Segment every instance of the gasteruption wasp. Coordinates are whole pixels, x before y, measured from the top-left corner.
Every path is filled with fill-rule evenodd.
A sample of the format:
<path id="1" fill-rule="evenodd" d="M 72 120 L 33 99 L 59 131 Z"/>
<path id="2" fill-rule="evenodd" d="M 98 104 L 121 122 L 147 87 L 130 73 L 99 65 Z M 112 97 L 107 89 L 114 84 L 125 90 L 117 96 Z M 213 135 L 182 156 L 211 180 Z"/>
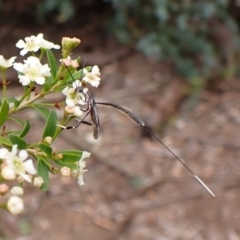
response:
<path id="1" fill-rule="evenodd" d="M 78 118 L 78 123 L 74 126 L 67 126 L 57 125 L 67 130 L 77 128 L 83 123 L 92 126 L 93 130 L 93 137 L 98 140 L 100 133 L 100 122 L 97 107 L 97 105 L 101 105 L 110 106 L 115 108 L 125 113 L 131 118 L 140 126 L 150 133 L 152 137 L 165 147 L 176 159 L 178 161 L 190 172 L 211 195 L 215 197 L 214 193 L 210 190 L 206 184 L 178 157 L 170 148 L 155 135 L 152 131 L 147 128 L 143 120 L 130 111 L 116 104 L 107 102 L 99 102 L 95 101 L 94 95 L 84 86 L 89 82 L 86 76 L 88 74 L 91 80 L 96 81 L 92 85 L 96 87 L 98 86 L 100 79 L 100 74 L 99 70 L 97 66 L 92 66 L 92 72 L 85 71 L 83 66 L 82 74 L 80 78 L 82 80 L 74 80 L 73 76 L 70 70 L 65 63 L 66 68 L 72 79 L 73 83 L 73 87 L 67 87 L 63 92 L 67 97 L 66 102 L 78 105 L 82 105 L 85 107 L 76 107 L 82 112 L 82 116 L 80 120 Z M 85 120 L 89 114 L 91 117 L 91 123 L 86 121 Z M 71 96 L 72 100 L 69 100 L 68 96 Z M 85 75 L 83 78 L 83 73 Z M 77 116 L 77 114 L 74 115 Z"/>

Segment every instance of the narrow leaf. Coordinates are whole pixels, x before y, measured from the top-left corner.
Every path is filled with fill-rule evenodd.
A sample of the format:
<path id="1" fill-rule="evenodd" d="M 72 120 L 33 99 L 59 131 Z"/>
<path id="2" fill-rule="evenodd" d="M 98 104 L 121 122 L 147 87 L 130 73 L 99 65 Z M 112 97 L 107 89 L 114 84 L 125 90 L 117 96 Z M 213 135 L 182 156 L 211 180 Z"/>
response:
<path id="1" fill-rule="evenodd" d="M 14 121 L 19 124 L 19 125 L 24 126 L 24 122 L 16 118 L 10 117 L 7 119 L 10 120 Z"/>
<path id="2" fill-rule="evenodd" d="M 72 74 L 73 79 L 82 79 L 80 78 L 84 77 L 83 69 L 81 69 L 77 71 Z M 84 69 L 87 69 L 85 70 L 90 71 L 92 67 L 88 66 L 89 67 L 84 67 Z M 71 80 L 72 82 L 72 77 Z"/>
<path id="3" fill-rule="evenodd" d="M 41 145 L 40 143 L 38 147 L 40 148 L 41 152 L 42 151 L 47 154 L 47 156 L 51 158 L 52 156 L 52 149 L 49 145 L 41 143 Z"/>
<path id="4" fill-rule="evenodd" d="M 63 157 L 60 160 L 64 162 L 69 162 L 74 163 L 80 160 L 80 159 L 82 155 L 82 151 L 78 151 L 72 150 L 74 151 L 63 151 L 59 153 L 61 153 Z"/>
<path id="5" fill-rule="evenodd" d="M 55 111 L 51 111 L 48 117 L 45 127 L 43 135 L 43 139 L 44 138 L 48 136 L 53 137 L 55 133 L 57 125 L 56 126 L 57 122 L 57 116 Z"/>
<path id="6" fill-rule="evenodd" d="M 57 70 L 57 66 L 55 57 L 51 50 L 47 49 L 46 51 L 48 60 L 50 67 L 52 75 L 54 79 L 56 78 Z"/>
<path id="7" fill-rule="evenodd" d="M 49 173 L 48 173 L 50 169 L 49 168 L 47 164 L 45 163 L 45 159 L 41 157 L 41 158 L 38 159 L 38 164 L 37 168 L 38 176 L 42 177 L 42 178 L 44 182 L 44 183 L 41 188 L 41 189 L 43 192 L 47 191 L 49 183 Z"/>
<path id="8" fill-rule="evenodd" d="M 22 137 L 26 136 L 27 132 L 28 133 L 30 129 L 30 124 L 28 120 L 26 120 L 22 131 L 19 136 L 19 137 L 24 138 Z"/>
<path id="9" fill-rule="evenodd" d="M 12 146 L 12 144 L 10 140 L 8 138 L 0 137 L 0 143 L 3 144 L 1 145 Z"/>
<path id="10" fill-rule="evenodd" d="M 37 110 L 38 110 L 38 112 L 44 116 L 46 118 L 48 118 L 50 112 L 51 111 L 43 107 L 35 105 L 30 105 L 33 107 Z"/>
<path id="11" fill-rule="evenodd" d="M 0 126 L 4 125 L 3 124 L 6 120 L 8 116 L 9 110 L 9 105 L 6 99 L 5 99 L 2 104 L 0 110 Z"/>
<path id="12" fill-rule="evenodd" d="M 65 166 L 70 168 L 71 169 L 76 169 L 77 166 L 76 163 L 71 162 L 67 162 L 60 160 L 54 161 L 57 162 L 55 163 L 61 166 Z"/>
<path id="13" fill-rule="evenodd" d="M 27 144 L 23 139 L 16 135 L 10 135 L 9 137 L 11 142 L 12 142 L 13 145 L 16 144 L 18 145 L 18 149 L 23 150 L 21 149 L 25 149 L 27 148 Z"/>
<path id="14" fill-rule="evenodd" d="M 48 77 L 45 82 L 43 87 L 45 92 L 49 91 L 52 86 L 53 80 L 52 76 L 50 77 Z"/>

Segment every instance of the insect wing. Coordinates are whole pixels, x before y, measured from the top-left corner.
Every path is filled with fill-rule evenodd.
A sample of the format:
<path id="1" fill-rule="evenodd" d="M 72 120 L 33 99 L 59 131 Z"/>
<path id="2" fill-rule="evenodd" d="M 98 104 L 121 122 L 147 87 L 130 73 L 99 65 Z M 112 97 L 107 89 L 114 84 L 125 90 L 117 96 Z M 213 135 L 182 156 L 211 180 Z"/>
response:
<path id="1" fill-rule="evenodd" d="M 92 106 L 91 115 L 93 130 L 93 136 L 95 139 L 99 139 L 98 138 L 100 134 L 100 122 L 97 109 L 95 102 L 94 104 L 93 102 Z"/>

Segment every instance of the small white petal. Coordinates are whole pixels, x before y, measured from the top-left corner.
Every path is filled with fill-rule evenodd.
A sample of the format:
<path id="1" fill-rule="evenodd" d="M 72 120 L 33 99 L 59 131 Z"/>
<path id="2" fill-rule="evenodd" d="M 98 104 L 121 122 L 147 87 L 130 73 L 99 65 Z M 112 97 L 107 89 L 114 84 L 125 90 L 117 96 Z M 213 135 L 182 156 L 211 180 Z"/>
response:
<path id="1" fill-rule="evenodd" d="M 70 99 L 67 98 L 66 101 L 66 105 L 72 107 L 76 106 L 75 105 L 74 101 Z"/>
<path id="2" fill-rule="evenodd" d="M 26 68 L 24 64 L 20 63 L 14 63 L 13 66 L 14 69 L 19 72 L 23 73 L 24 72 Z"/>
<path id="3" fill-rule="evenodd" d="M 30 183 L 32 182 L 32 180 L 29 175 L 21 173 L 22 174 L 19 174 L 24 180 Z"/>
<path id="4" fill-rule="evenodd" d="M 37 77 L 35 80 L 36 83 L 40 85 L 43 85 L 45 82 L 45 78 L 43 77 Z"/>
<path id="5" fill-rule="evenodd" d="M 86 158 L 90 157 L 91 153 L 87 152 L 88 151 L 83 151 L 80 161 Z"/>
<path id="6" fill-rule="evenodd" d="M 30 78 L 26 76 L 19 75 L 18 78 L 19 76 L 20 84 L 21 82 L 23 86 L 25 86 L 29 84 L 30 82 Z"/>
<path id="7" fill-rule="evenodd" d="M 65 87 L 62 91 L 63 94 L 66 95 L 68 94 L 69 88 L 70 87 Z"/>
<path id="8" fill-rule="evenodd" d="M 4 148 L 3 148 L 1 149 L 0 150 L 0 159 L 5 159 L 6 158 L 8 153 L 9 153 L 8 149 Z"/>
<path id="9" fill-rule="evenodd" d="M 19 157 L 22 161 L 26 160 L 26 159 L 28 156 L 28 154 L 26 150 L 21 150 L 19 153 Z"/>
<path id="10" fill-rule="evenodd" d="M 26 44 L 25 43 L 23 40 L 19 40 L 16 44 L 16 47 L 20 48 L 24 48 Z"/>
<path id="11" fill-rule="evenodd" d="M 20 55 L 22 56 L 26 55 L 28 51 L 25 49 L 24 49 L 20 51 Z"/>
<path id="12" fill-rule="evenodd" d="M 84 184 L 83 177 L 82 173 L 78 178 L 78 184 L 79 186 L 83 186 Z"/>
<path id="13" fill-rule="evenodd" d="M 13 145 L 11 153 L 12 156 L 15 157 L 17 153 L 17 145 L 15 145 L 17 144 Z"/>
<path id="14" fill-rule="evenodd" d="M 24 162 L 25 170 L 29 173 L 33 175 L 34 174 L 36 174 L 36 172 L 35 168 L 33 164 L 33 162 L 30 158 L 29 160 L 27 160 Z"/>

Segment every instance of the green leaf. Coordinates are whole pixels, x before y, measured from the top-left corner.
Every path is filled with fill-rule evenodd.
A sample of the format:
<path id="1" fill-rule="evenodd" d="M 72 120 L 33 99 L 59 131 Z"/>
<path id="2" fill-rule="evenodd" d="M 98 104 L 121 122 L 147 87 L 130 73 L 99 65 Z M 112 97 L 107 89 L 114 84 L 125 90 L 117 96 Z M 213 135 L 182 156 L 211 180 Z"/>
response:
<path id="1" fill-rule="evenodd" d="M 44 181 L 44 183 L 41 188 L 41 189 L 43 192 L 47 191 L 49 183 L 49 170 L 50 170 L 48 165 L 44 162 L 46 161 L 43 157 L 39 157 L 38 162 L 37 170 L 38 176 L 42 177 L 43 181 Z"/>
<path id="2" fill-rule="evenodd" d="M 56 162 L 55 160 L 55 163 L 61 166 L 65 166 L 70 168 L 71 169 L 76 169 L 77 167 L 76 163 L 70 162 L 66 162 L 61 160 L 57 160 Z"/>
<path id="3" fill-rule="evenodd" d="M 54 55 L 50 49 L 47 49 L 46 51 L 49 64 L 51 71 L 51 73 L 54 79 L 56 78 L 57 72 L 57 67 L 56 60 Z"/>
<path id="4" fill-rule="evenodd" d="M 55 163 L 61 166 L 66 166 L 72 169 L 76 169 L 77 165 L 76 162 L 79 161 L 82 155 L 82 151 L 74 150 L 68 150 L 66 151 L 62 151 L 57 154 L 62 154 L 62 158 L 60 159 L 55 159 Z"/>
<path id="5" fill-rule="evenodd" d="M 56 127 L 57 121 L 57 116 L 55 111 L 51 111 L 48 117 L 45 127 L 43 135 L 43 139 L 44 138 L 48 136 L 53 137 L 55 133 L 56 129 L 57 125 Z"/>
<path id="6" fill-rule="evenodd" d="M 23 150 L 21 149 L 26 149 L 27 147 L 27 143 L 20 137 L 16 135 L 10 135 L 9 137 L 11 142 L 12 142 L 13 145 L 16 144 L 18 145 L 18 149 Z"/>
<path id="7" fill-rule="evenodd" d="M 49 91 L 52 86 L 53 80 L 52 76 L 48 78 L 47 78 L 45 82 L 43 87 L 45 92 Z"/>
<path id="8" fill-rule="evenodd" d="M 2 126 L 6 120 L 8 116 L 9 110 L 9 105 L 7 101 L 7 99 L 5 99 L 2 104 L 0 110 L 0 126 Z"/>
<path id="9" fill-rule="evenodd" d="M 19 124 L 19 125 L 24 126 L 24 122 L 18 119 L 11 117 L 10 117 L 7 119 L 14 121 Z"/>
<path id="10" fill-rule="evenodd" d="M 42 144 L 40 144 L 37 146 L 41 149 L 40 150 L 47 154 L 48 157 L 52 158 L 52 149 L 49 145 L 41 143 Z"/>
<path id="11" fill-rule="evenodd" d="M 17 108 L 19 106 L 20 102 L 21 101 L 19 101 L 15 98 L 13 97 L 11 97 L 8 99 L 9 103 L 14 103 L 14 107 Z"/>
<path id="12" fill-rule="evenodd" d="M 19 136 L 19 137 L 24 138 L 22 137 L 26 136 L 27 132 L 28 133 L 30 129 L 30 124 L 28 120 L 26 120 L 22 131 Z"/>
<path id="13" fill-rule="evenodd" d="M 64 151 L 58 152 L 63 156 L 60 160 L 64 162 L 67 162 L 74 163 L 80 160 L 80 159 L 82 155 L 82 151 L 72 150 L 73 151 L 69 150 L 71 151 Z"/>
<path id="14" fill-rule="evenodd" d="M 84 77 L 83 69 L 81 69 L 77 71 L 72 74 L 73 78 L 76 79 L 80 79 Z M 88 66 L 89 67 L 84 67 L 84 69 L 87 69 L 85 70 L 90 71 L 92 67 Z"/>
<path id="15" fill-rule="evenodd" d="M 48 118 L 50 112 L 51 111 L 43 107 L 36 105 L 30 105 L 33 107 L 37 110 L 38 110 L 38 112 L 44 116 L 46 118 Z"/>
<path id="16" fill-rule="evenodd" d="M 0 137 L 0 143 L 7 146 L 12 146 L 12 144 L 10 140 L 8 138 Z"/>

